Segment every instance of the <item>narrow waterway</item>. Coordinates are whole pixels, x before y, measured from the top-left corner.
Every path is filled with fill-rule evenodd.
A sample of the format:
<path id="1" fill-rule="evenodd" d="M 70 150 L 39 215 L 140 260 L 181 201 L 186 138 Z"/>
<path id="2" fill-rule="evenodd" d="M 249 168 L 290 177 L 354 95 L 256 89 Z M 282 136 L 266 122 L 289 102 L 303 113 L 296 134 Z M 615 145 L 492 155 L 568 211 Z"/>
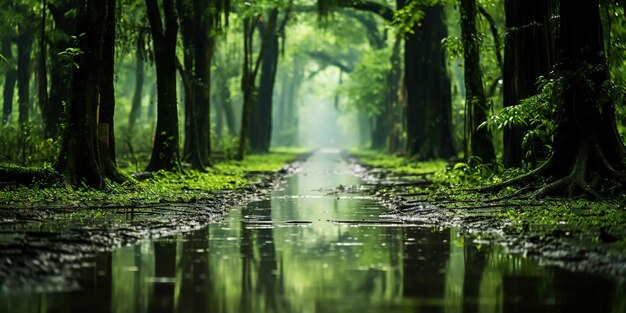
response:
<path id="1" fill-rule="evenodd" d="M 40 292 L 0 296 L 0 312 L 185 312 L 359 312 L 626 312 L 626 286 L 616 281 L 542 266 L 521 256 L 506 254 L 503 247 L 475 244 L 455 230 L 402 225 L 379 219 L 383 209 L 356 188 L 362 181 L 352 173 L 337 151 L 323 150 L 308 158 L 300 172 L 290 177 L 273 192 L 270 198 L 233 210 L 224 218 L 199 231 L 174 237 L 144 242 L 108 253 L 101 253 L 76 272 L 79 288 L 70 291 Z"/>

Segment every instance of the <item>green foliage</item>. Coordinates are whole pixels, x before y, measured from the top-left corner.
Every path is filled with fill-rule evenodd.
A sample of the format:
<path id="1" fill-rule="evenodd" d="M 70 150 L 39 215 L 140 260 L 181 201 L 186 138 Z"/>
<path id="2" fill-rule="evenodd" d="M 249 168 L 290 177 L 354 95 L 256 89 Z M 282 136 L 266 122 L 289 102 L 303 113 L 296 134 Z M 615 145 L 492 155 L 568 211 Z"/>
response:
<path id="1" fill-rule="evenodd" d="M 0 190 L 0 203 L 22 207 L 27 207 L 51 205 L 59 205 L 70 207 L 101 206 L 105 204 L 118 204 L 129 205 L 147 203 L 172 202 L 186 202 L 209 198 L 213 197 L 215 191 L 239 189 L 254 181 L 256 173 L 277 171 L 286 163 L 296 158 L 298 153 L 284 152 L 248 156 L 245 162 L 231 160 L 217 163 L 205 173 L 188 169 L 185 173 L 157 172 L 154 178 L 143 182 L 131 183 L 126 183 L 119 185 L 111 183 L 111 188 L 105 191 L 95 190 L 84 187 L 74 187 L 58 184 L 49 188 L 10 186 Z"/>
<path id="2" fill-rule="evenodd" d="M 402 8 L 397 9 L 394 15 L 393 19 L 392 24 L 396 30 L 400 34 L 410 34 L 414 33 L 414 29 L 424 17 L 424 12 L 421 7 L 420 1 L 411 1 Z"/>
<path id="3" fill-rule="evenodd" d="M 554 96 L 555 80 L 540 77 L 538 80 L 539 93 L 521 101 L 516 105 L 502 108 L 498 113 L 494 114 L 484 123 L 479 127 L 488 127 L 493 130 L 501 130 L 508 126 L 517 126 L 522 127 L 526 130 L 523 139 L 523 145 L 527 153 L 526 158 L 545 157 L 551 148 L 551 144 L 555 130 L 556 130 Z"/>
<path id="4" fill-rule="evenodd" d="M 78 69 L 79 69 L 79 65 L 75 60 L 75 58 L 85 53 L 79 48 L 73 47 L 68 47 L 63 51 L 57 54 L 67 60 L 69 66 L 72 66 Z"/>
<path id="5" fill-rule="evenodd" d="M 59 153 L 60 143 L 58 139 L 45 139 L 43 135 L 44 131 L 42 125 L 28 124 L 21 128 L 15 125 L 0 126 L 0 155 L 0 163 L 7 163 L 18 164 L 22 166 L 40 166 L 51 163 L 55 160 Z"/>
<path id="6" fill-rule="evenodd" d="M 354 72 L 350 73 L 350 79 L 346 84 L 344 88 L 347 98 L 347 103 L 348 107 L 364 112 L 371 117 L 381 115 L 388 99 L 386 98 L 388 87 L 387 80 L 391 67 L 389 60 L 391 53 L 391 49 L 384 49 L 382 50 L 373 50 L 367 51 L 362 55 Z"/>
<path id="7" fill-rule="evenodd" d="M 404 7 L 400 8 L 395 11 L 391 25 L 400 34 L 410 34 L 414 33 L 415 27 L 420 25 L 421 20 L 423 19 L 425 13 L 423 9 L 425 7 L 445 4 L 448 0 L 412 0 L 406 3 Z"/>
<path id="8" fill-rule="evenodd" d="M 449 60 L 452 60 L 463 57 L 463 47 L 462 42 L 460 37 L 456 36 L 448 36 L 442 40 L 442 46 L 446 49 L 447 55 Z"/>
<path id="9" fill-rule="evenodd" d="M 356 157 L 362 163 L 372 167 L 379 168 L 390 171 L 394 173 L 403 173 L 418 174 L 433 173 L 443 171 L 446 167 L 447 163 L 443 160 L 439 160 L 424 162 L 416 162 L 402 156 L 385 154 L 379 151 L 369 150 L 354 150 L 349 153 Z"/>

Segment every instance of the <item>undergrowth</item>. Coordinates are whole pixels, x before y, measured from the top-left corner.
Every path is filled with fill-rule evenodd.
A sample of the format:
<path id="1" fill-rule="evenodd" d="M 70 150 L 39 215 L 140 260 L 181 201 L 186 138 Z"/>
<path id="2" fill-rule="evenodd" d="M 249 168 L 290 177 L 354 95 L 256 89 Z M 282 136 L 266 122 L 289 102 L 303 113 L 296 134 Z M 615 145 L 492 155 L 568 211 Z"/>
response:
<path id="1" fill-rule="evenodd" d="M 415 162 L 399 156 L 394 156 L 372 151 L 356 151 L 352 153 L 364 165 L 384 169 L 392 175 L 405 175 L 413 173 L 431 173 L 420 178 L 429 183 L 399 188 L 390 187 L 381 191 L 402 196 L 406 199 L 428 203 L 448 209 L 455 214 L 466 216 L 487 216 L 503 219 L 514 228 L 523 229 L 529 225 L 541 226 L 549 230 L 564 228 L 595 232 L 602 235 L 597 236 L 595 240 L 615 245 L 621 251 L 626 252 L 626 230 L 623 226 L 626 222 L 626 197 L 597 200 L 549 198 L 540 201 L 532 199 L 521 189 L 509 187 L 497 192 L 488 193 L 479 191 L 480 187 L 490 184 L 498 183 L 519 175 L 525 171 L 518 169 L 505 169 L 501 166 L 482 165 L 476 162 L 450 164 L 443 161 Z"/>
<path id="2" fill-rule="evenodd" d="M 52 206 L 85 207 L 109 204 L 133 205 L 162 202 L 192 202 L 212 197 L 215 191 L 240 189 L 253 182 L 260 172 L 272 172 L 278 170 L 287 163 L 295 159 L 298 153 L 283 150 L 278 152 L 260 155 L 248 155 L 244 161 L 227 160 L 216 163 L 205 172 L 187 170 L 183 173 L 157 172 L 152 179 L 146 181 L 120 184 L 110 183 L 107 190 L 95 190 L 85 187 L 74 187 L 58 184 L 51 186 L 28 186 L 15 185 L 7 186 L 0 190 L 0 205 L 6 207 L 33 207 Z M 130 173 L 134 169 L 124 169 Z"/>

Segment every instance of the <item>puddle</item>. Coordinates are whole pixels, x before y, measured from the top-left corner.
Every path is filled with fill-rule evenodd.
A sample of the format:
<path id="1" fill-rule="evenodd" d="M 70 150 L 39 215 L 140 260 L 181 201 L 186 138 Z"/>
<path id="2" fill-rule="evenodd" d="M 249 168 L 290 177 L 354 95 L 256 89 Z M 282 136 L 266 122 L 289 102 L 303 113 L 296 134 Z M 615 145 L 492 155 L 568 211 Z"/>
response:
<path id="1" fill-rule="evenodd" d="M 291 177 L 274 192 L 271 198 L 232 211 L 221 220 L 195 232 L 141 243 L 98 255 L 74 273 L 78 286 L 72 290 L 58 291 L 35 290 L 30 293 L 0 295 L 0 312 L 234 312 L 472 312 L 626 312 L 626 286 L 620 282 L 543 266 L 521 256 L 508 254 L 503 247 L 475 243 L 455 229 L 435 229 L 379 217 L 383 210 L 368 197 L 344 186 L 356 186 L 362 183 L 334 151 L 326 151 L 312 156 L 303 166 L 302 172 Z"/>

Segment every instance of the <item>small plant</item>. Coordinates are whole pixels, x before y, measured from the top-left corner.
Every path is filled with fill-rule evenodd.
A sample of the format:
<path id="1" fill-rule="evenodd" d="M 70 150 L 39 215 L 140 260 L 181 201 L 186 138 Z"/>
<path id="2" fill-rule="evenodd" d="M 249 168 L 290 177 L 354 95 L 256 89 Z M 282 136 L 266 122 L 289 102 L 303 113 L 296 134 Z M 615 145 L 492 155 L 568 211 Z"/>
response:
<path id="1" fill-rule="evenodd" d="M 517 105 L 505 107 L 491 117 L 478 127 L 488 127 L 493 130 L 501 130 L 509 126 L 516 126 L 521 127 L 526 130 L 523 139 L 523 146 L 526 152 L 525 156 L 527 160 L 539 160 L 545 158 L 549 153 L 556 128 L 555 118 L 556 110 L 553 99 L 554 90 L 556 82 L 552 79 L 547 79 L 541 76 L 537 82 L 540 92 L 536 95 L 532 96 L 521 101 Z"/>

